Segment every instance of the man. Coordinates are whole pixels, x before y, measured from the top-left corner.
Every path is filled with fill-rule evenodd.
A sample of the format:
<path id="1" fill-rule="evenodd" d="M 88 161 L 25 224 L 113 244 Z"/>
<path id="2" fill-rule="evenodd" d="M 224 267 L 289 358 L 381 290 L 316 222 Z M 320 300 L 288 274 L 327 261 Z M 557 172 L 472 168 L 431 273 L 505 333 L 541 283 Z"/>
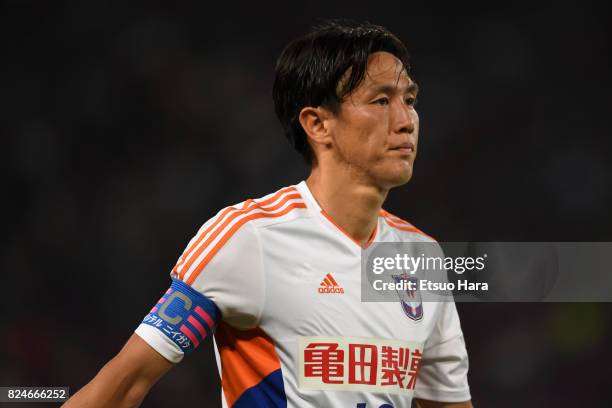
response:
<path id="1" fill-rule="evenodd" d="M 333 21 L 288 44 L 278 61 L 273 93 L 276 112 L 291 143 L 312 164 L 309 179 L 257 200 L 249 200 L 221 211 L 200 228 L 172 270 L 172 285 L 144 320 L 119 354 L 100 370 L 99 374 L 67 403 L 66 407 L 138 406 L 152 385 L 205 338 L 214 332 L 217 360 L 221 371 L 223 407 L 320 407 L 387 408 L 410 407 L 413 399 L 419 407 L 471 407 L 467 377 L 468 359 L 454 303 L 424 303 L 421 317 L 408 316 L 397 303 L 364 303 L 360 301 L 360 251 L 372 242 L 426 242 L 432 240 L 410 224 L 381 209 L 389 190 L 410 180 L 417 149 L 419 119 L 414 107 L 417 87 L 408 74 L 408 54 L 403 43 L 385 29 L 376 25 Z"/>

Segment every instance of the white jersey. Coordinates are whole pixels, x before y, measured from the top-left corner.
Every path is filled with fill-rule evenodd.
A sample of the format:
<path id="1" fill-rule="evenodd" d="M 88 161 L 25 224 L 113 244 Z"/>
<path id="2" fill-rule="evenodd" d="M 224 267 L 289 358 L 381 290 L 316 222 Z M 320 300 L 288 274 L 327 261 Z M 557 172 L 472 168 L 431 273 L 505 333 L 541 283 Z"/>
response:
<path id="1" fill-rule="evenodd" d="M 214 333 L 215 349 L 221 378 L 223 407 L 312 407 L 391 408 L 410 407 L 413 397 L 445 402 L 469 401 L 470 395 L 467 379 L 468 359 L 455 304 L 451 302 L 423 302 L 409 314 L 398 302 L 361 302 L 361 248 L 318 206 L 305 181 L 259 199 L 247 201 L 225 209 L 205 223 L 189 244 L 171 274 L 174 283 L 135 332 L 169 361 L 178 362 L 209 333 Z M 382 210 L 370 242 L 429 242 L 433 240 L 408 223 Z"/>

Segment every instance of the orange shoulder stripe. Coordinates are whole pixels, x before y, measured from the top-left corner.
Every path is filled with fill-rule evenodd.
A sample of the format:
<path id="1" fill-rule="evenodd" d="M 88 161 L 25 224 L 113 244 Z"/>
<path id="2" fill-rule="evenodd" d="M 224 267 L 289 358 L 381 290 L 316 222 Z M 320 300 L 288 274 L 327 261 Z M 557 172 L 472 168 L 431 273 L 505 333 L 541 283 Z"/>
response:
<path id="1" fill-rule="evenodd" d="M 253 201 L 249 199 L 242 203 L 242 205 L 238 208 L 230 206 L 223 209 L 212 223 L 203 231 L 198 233 L 197 239 L 184 251 L 179 260 L 173 269 L 173 272 L 178 272 L 178 268 L 183 264 L 185 260 L 193 250 L 209 232 L 215 228 L 224 218 L 230 211 L 235 210 L 242 210 Z"/>
<path id="2" fill-rule="evenodd" d="M 256 209 L 260 209 L 266 211 L 273 211 L 285 205 L 288 200 L 300 198 L 302 197 L 297 193 L 286 193 L 278 203 L 270 207 L 262 207 L 256 204 L 250 206 L 245 209 L 232 212 L 219 227 L 214 230 L 197 250 L 196 250 L 191 258 L 183 268 L 180 275 L 180 279 L 184 280 L 185 275 L 197 259 L 225 228 L 237 218 L 243 215 L 251 212 Z"/>
<path id="3" fill-rule="evenodd" d="M 284 194 L 288 192 L 297 191 L 294 187 L 290 186 L 282 189 L 277 192 L 271 197 L 261 202 L 250 199 L 246 200 L 241 207 L 237 208 L 231 206 L 224 209 L 210 226 L 206 230 L 199 234 L 198 238 L 183 254 L 172 271 L 178 272 L 178 268 L 187 260 L 205 237 L 209 234 L 231 213 L 242 213 L 251 211 L 259 206 L 265 206 L 275 201 Z M 194 260 L 193 256 L 188 265 L 182 268 L 179 278 L 182 280 L 185 274 L 185 271 L 190 267 Z M 202 251 L 197 251 L 196 259 L 200 252 Z M 207 245 L 206 243 L 203 247 Z"/>
<path id="4" fill-rule="evenodd" d="M 412 226 L 412 224 L 402 219 L 395 215 L 390 213 L 387 211 L 383 209 L 381 209 L 381 215 L 386 218 L 392 221 L 393 222 L 400 224 L 404 224 Z"/>
<path id="5" fill-rule="evenodd" d="M 238 208 L 230 206 L 221 211 L 214 221 L 206 230 L 199 234 L 199 237 L 183 253 L 181 257 L 173 269 L 173 272 L 178 272 L 178 268 L 182 265 L 194 248 L 196 248 L 203 238 L 219 224 L 229 212 L 244 210 L 255 201 L 251 199 L 248 199 Z M 284 193 L 290 191 L 296 191 L 296 187 L 290 186 L 281 189 L 278 191 L 271 197 L 258 204 L 262 205 L 266 205 L 274 201 Z"/>
<path id="6" fill-rule="evenodd" d="M 302 202 L 296 202 L 289 205 L 279 212 L 270 212 L 273 210 L 280 208 L 291 198 L 295 198 L 293 194 L 285 196 L 279 203 L 272 207 L 265 209 L 270 211 L 268 212 L 252 213 L 241 218 L 228 230 L 211 250 L 198 265 L 194 271 L 190 275 L 186 282 L 191 285 L 199 274 L 221 248 L 242 225 L 251 220 L 262 218 L 273 218 L 282 216 L 297 208 L 306 208 L 306 204 Z M 244 213 L 241 214 L 235 213 L 218 229 L 211 236 L 194 256 L 192 262 L 199 257 L 201 253 L 231 221 Z M 184 269 L 182 273 L 184 275 L 189 269 L 190 266 Z"/>
<path id="7" fill-rule="evenodd" d="M 410 223 L 390 213 L 383 209 L 381 209 L 380 214 L 385 220 L 388 225 L 399 230 L 404 231 L 417 233 L 427 237 L 435 241 L 435 239 L 414 226 Z"/>

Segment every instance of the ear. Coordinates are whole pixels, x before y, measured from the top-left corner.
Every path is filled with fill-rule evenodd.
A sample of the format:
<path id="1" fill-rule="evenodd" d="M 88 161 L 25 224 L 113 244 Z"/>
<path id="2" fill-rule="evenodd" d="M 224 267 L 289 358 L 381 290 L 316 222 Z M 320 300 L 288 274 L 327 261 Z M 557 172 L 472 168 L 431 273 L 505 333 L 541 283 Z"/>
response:
<path id="1" fill-rule="evenodd" d="M 299 114 L 299 121 L 312 144 L 329 145 L 332 140 L 330 133 L 331 123 L 330 119 L 332 118 L 331 112 L 321 107 L 304 107 Z"/>

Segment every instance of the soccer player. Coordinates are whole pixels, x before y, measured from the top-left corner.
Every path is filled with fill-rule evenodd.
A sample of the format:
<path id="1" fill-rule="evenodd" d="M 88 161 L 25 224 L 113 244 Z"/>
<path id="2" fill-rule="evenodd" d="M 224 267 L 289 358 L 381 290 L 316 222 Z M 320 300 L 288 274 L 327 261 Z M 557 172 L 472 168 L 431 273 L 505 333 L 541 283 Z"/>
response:
<path id="1" fill-rule="evenodd" d="M 413 401 L 420 407 L 472 407 L 467 377 L 468 359 L 455 305 L 451 302 L 423 302 L 419 307 L 405 308 L 397 302 L 360 302 L 361 250 L 374 242 L 428 242 L 433 240 L 415 227 L 381 208 L 390 189 L 409 182 L 417 150 L 419 119 L 414 106 L 418 87 L 409 75 L 408 54 L 402 42 L 383 27 L 365 23 L 331 21 L 288 44 L 277 61 L 273 94 L 276 112 L 290 142 L 312 166 L 308 179 L 258 199 L 250 199 L 222 210 L 203 225 L 189 243 L 171 273 L 172 285 L 154 306 L 119 354 L 104 366 L 94 379 L 68 401 L 66 407 L 123 407 L 139 405 L 155 382 L 212 334 L 221 378 L 223 407 L 306 407 L 391 408 L 410 407 Z"/>

